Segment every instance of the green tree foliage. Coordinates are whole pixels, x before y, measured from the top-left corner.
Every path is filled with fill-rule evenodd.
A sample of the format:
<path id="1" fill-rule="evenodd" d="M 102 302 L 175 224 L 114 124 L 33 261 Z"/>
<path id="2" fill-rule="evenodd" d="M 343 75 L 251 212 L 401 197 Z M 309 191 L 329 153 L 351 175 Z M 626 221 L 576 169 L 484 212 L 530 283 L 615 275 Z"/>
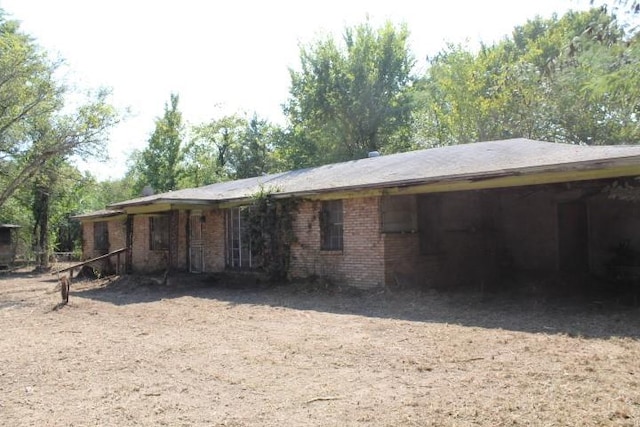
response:
<path id="1" fill-rule="evenodd" d="M 420 107 L 415 118 L 415 138 L 428 146 L 434 146 L 513 137 L 522 137 L 572 143 L 601 144 L 632 143 L 640 138 L 637 116 L 639 105 L 640 86 L 638 37 L 627 35 L 615 18 L 600 8 L 585 12 L 570 12 L 561 18 L 535 19 L 515 28 L 511 37 L 491 46 L 484 46 L 476 53 L 459 46 L 451 46 L 431 59 L 427 73 L 417 87 Z"/>
<path id="2" fill-rule="evenodd" d="M 228 116 L 195 126 L 191 130 L 192 138 L 185 148 L 183 159 L 182 187 L 200 186 L 230 179 L 238 179 L 258 176 L 275 171 L 276 161 L 272 152 L 283 132 L 278 127 L 259 117 L 255 114 L 249 119 L 236 114 Z"/>
<path id="3" fill-rule="evenodd" d="M 246 122 L 243 118 L 237 115 L 231 115 L 192 127 L 192 138 L 185 148 L 184 155 L 183 176 L 182 187 L 188 187 L 205 185 L 230 179 L 234 176 L 235 168 L 232 161 L 233 156 L 232 152 L 241 145 Z"/>
<path id="4" fill-rule="evenodd" d="M 164 192 L 177 189 L 180 175 L 180 164 L 182 157 L 182 144 L 184 129 L 182 121 L 182 113 L 178 110 L 179 96 L 171 93 L 169 104 L 165 104 L 163 116 L 155 120 L 155 129 L 151 136 L 145 149 L 135 155 L 132 175 L 137 178 L 136 190 L 141 191 L 147 184 L 156 192 Z"/>
<path id="5" fill-rule="evenodd" d="M 292 139 L 283 142 L 280 157 L 292 156 L 302 162 L 298 166 L 365 157 L 367 152 L 378 150 L 391 152 L 409 148 L 408 141 L 402 138 L 403 130 L 407 129 L 411 115 L 410 91 L 413 60 L 408 47 L 409 32 L 405 26 L 395 27 L 388 22 L 378 29 L 374 29 L 368 22 L 353 28 L 346 28 L 342 44 L 329 37 L 302 48 L 300 54 L 300 71 L 290 70 L 291 82 L 290 97 L 285 109 L 292 128 L 287 135 Z"/>
<path id="6" fill-rule="evenodd" d="M 29 36 L 21 32 L 16 22 L 5 19 L 4 14 L 0 10 L 0 207 L 5 204 L 16 191 L 30 182 L 49 161 L 57 157 L 66 158 L 73 155 L 84 156 L 97 156 L 105 140 L 107 132 L 118 120 L 116 112 L 106 101 L 108 94 L 105 90 L 91 95 L 74 110 L 67 109 L 71 113 L 63 113 L 65 88 L 53 78 L 59 64 L 51 61 Z"/>
<path id="7" fill-rule="evenodd" d="M 118 200 L 131 199 L 130 186 L 122 180 L 114 182 L 99 182 L 89 173 L 82 173 L 67 160 L 56 158 L 47 162 L 35 177 L 30 181 L 30 185 L 19 188 L 7 202 L 0 209 L 0 222 L 16 223 L 23 226 L 19 231 L 20 245 L 25 255 L 32 254 L 40 266 L 47 267 L 49 259 L 48 255 L 53 251 L 77 251 L 81 244 L 81 233 L 79 221 L 72 219 L 73 215 L 101 209 L 107 204 Z M 114 194 L 119 194 L 118 199 L 112 199 Z"/>
<path id="8" fill-rule="evenodd" d="M 246 122 L 241 138 L 241 143 L 232 148 L 232 161 L 234 165 L 234 178 L 237 179 L 259 176 L 273 171 L 272 156 L 274 141 L 278 135 L 278 128 L 270 124 L 265 120 L 259 118 L 255 113 L 251 119 Z"/>
<path id="9" fill-rule="evenodd" d="M 75 95 L 73 107 L 66 104 L 67 88 L 54 77 L 61 62 L 51 61 L 43 50 L 27 35 L 21 32 L 18 23 L 7 19 L 0 9 L 0 217 L 2 221 L 21 224 L 20 240 L 23 248 L 41 248 L 36 250 L 45 266 L 48 261 L 48 253 L 56 243 L 62 222 L 69 222 L 69 202 L 78 198 L 68 193 L 72 189 L 79 189 L 78 171 L 69 165 L 70 159 L 102 156 L 108 131 L 119 119 L 117 112 L 107 102 L 109 93 L 104 90 L 85 94 L 84 98 Z M 72 178 L 67 179 L 68 171 L 73 171 Z"/>

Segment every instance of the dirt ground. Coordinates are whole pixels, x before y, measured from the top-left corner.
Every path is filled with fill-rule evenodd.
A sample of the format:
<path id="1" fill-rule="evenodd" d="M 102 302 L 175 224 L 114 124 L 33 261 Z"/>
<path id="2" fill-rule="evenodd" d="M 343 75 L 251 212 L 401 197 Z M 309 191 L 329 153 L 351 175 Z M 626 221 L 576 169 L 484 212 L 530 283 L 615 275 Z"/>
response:
<path id="1" fill-rule="evenodd" d="M 188 426 L 302 426 L 545 425 L 640 425 L 640 310 L 630 306 L 578 303 L 540 299 L 429 293 L 356 292 L 305 285 L 270 288 L 234 285 L 209 276 L 171 277 L 167 285 L 134 276 L 72 283 L 69 305 L 60 307 L 55 276 L 21 272 L 0 275 L 0 425 L 14 426 L 155 425 Z"/>

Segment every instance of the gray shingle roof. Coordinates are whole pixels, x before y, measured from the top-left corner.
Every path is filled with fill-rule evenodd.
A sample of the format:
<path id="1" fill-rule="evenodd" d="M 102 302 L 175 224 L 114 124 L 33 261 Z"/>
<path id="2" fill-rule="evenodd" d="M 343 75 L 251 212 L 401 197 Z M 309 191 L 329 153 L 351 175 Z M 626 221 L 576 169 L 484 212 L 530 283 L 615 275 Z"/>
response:
<path id="1" fill-rule="evenodd" d="M 435 148 L 351 161 L 222 183 L 154 195 L 112 204 L 114 208 L 163 202 L 210 202 L 243 199 L 257 193 L 261 188 L 286 195 L 298 195 L 365 188 L 387 187 L 453 180 L 484 178 L 514 174 L 527 174 L 553 171 L 586 169 L 627 162 L 640 165 L 640 146 L 585 146 L 544 142 L 525 139 L 512 139 Z"/>
<path id="2" fill-rule="evenodd" d="M 79 220 L 85 219 L 98 218 L 115 216 L 125 213 L 121 210 L 106 209 L 100 210 L 82 214 L 75 215 L 70 218 L 77 219 L 81 219 Z"/>

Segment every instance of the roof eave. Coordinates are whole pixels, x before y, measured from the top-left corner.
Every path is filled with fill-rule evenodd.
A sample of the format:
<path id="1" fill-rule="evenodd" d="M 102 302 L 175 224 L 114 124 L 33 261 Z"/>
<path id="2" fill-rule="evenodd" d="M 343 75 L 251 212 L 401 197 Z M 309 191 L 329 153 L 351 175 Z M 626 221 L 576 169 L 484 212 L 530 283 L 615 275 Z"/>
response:
<path id="1" fill-rule="evenodd" d="M 310 198 L 333 193 L 364 191 L 374 189 L 383 190 L 388 189 L 450 182 L 454 183 L 464 181 L 471 182 L 493 180 L 498 180 L 503 178 L 520 176 L 525 177 L 553 173 L 561 173 L 565 174 L 561 181 L 555 182 L 568 182 L 573 180 L 571 173 L 574 172 L 576 177 L 590 171 L 604 171 L 629 166 L 637 168 L 627 175 L 640 174 L 640 156 L 628 156 L 609 159 L 602 159 L 547 165 L 459 174 L 372 183 L 298 191 L 284 191 L 272 194 L 277 198 L 299 197 Z M 125 210 L 132 208 L 156 205 L 178 205 L 182 206 L 195 205 L 220 205 L 224 207 L 243 204 L 251 200 L 252 196 L 241 196 L 241 197 L 185 199 L 166 197 L 129 203 L 118 203 L 107 206 L 111 208 Z M 520 185 L 527 185 L 526 180 Z"/>

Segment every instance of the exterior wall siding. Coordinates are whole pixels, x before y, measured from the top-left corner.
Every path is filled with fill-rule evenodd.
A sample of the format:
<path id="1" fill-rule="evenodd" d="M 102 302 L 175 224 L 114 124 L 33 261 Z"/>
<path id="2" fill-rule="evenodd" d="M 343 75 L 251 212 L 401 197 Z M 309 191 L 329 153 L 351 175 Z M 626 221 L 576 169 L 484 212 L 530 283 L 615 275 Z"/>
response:
<path id="1" fill-rule="evenodd" d="M 343 200 L 343 235 L 344 243 L 342 251 L 324 251 L 320 249 L 320 223 L 319 216 L 322 202 L 305 201 L 300 206 L 293 228 L 298 240 L 292 247 L 292 260 L 290 273 L 293 278 L 318 276 L 339 284 L 348 285 L 364 288 L 378 287 L 384 285 L 384 244 L 379 225 L 379 197 L 348 199 Z"/>
<path id="2" fill-rule="evenodd" d="M 166 269 L 170 262 L 172 268 L 184 271 L 189 270 L 188 223 L 191 211 L 185 210 L 176 211 L 174 219 L 170 221 L 170 248 L 174 252 L 170 257 L 169 250 L 151 251 L 149 243 L 149 215 L 133 215 L 132 268 L 134 273 L 147 273 L 160 271 Z M 224 211 L 217 209 L 211 209 L 201 212 L 205 219 L 203 227 L 203 246 L 204 272 L 219 272 L 225 269 L 225 248 Z M 126 247 L 126 219 L 108 220 L 109 240 L 109 251 L 115 250 Z M 82 245 L 84 260 L 103 255 L 94 249 L 94 222 L 84 222 L 82 225 L 83 237 Z M 121 263 L 123 268 L 125 263 L 125 257 L 121 255 Z"/>
<path id="3" fill-rule="evenodd" d="M 113 251 L 127 247 L 126 246 L 126 219 L 119 219 L 108 222 L 109 243 L 109 252 Z"/>
<path id="4" fill-rule="evenodd" d="M 82 249 L 83 259 L 89 259 L 93 257 L 94 249 L 93 251 L 94 245 L 93 222 L 82 222 Z"/>
<path id="5" fill-rule="evenodd" d="M 169 262 L 168 256 L 169 250 L 162 250 L 150 251 L 150 244 L 149 230 L 150 223 L 148 215 L 134 215 L 133 220 L 132 263 L 132 268 L 134 273 L 146 273 L 155 272 L 166 269 Z"/>
<path id="6" fill-rule="evenodd" d="M 220 272 L 225 270 L 225 222 L 224 211 L 219 209 L 211 209 L 203 212 L 205 219 L 203 231 L 204 268 L 204 272 Z"/>
<path id="7" fill-rule="evenodd" d="M 109 246 L 108 251 L 111 252 L 126 247 L 126 219 L 120 218 L 118 219 L 106 219 L 107 223 L 109 239 Z M 83 238 L 82 243 L 83 259 L 89 259 L 103 255 L 103 252 L 95 250 L 94 233 L 94 222 L 84 222 L 82 225 L 82 234 Z M 103 261 L 103 268 L 109 271 L 115 271 L 117 257 L 115 257 Z M 120 271 L 124 271 L 126 261 L 126 257 L 124 254 L 120 256 Z"/>
<path id="8" fill-rule="evenodd" d="M 640 248 L 640 204 L 611 199 L 601 192 L 608 181 L 597 181 L 592 183 L 560 184 L 503 189 L 418 195 L 418 232 L 383 233 L 380 218 L 380 197 L 368 197 L 343 199 L 343 249 L 333 251 L 321 250 L 321 201 L 301 200 L 293 226 L 297 241 L 293 243 L 290 270 L 290 278 L 322 277 L 338 284 L 367 288 L 386 286 L 392 287 L 445 288 L 465 285 L 482 289 L 498 282 L 512 282 L 515 272 L 523 278 L 557 274 L 559 270 L 559 234 L 558 205 L 579 200 L 586 205 L 588 217 L 588 240 L 589 272 L 605 276 L 607 264 L 613 255 L 612 249 L 627 242 L 634 248 Z M 189 270 L 189 218 L 193 211 L 202 216 L 203 272 L 220 272 L 226 269 L 226 229 L 224 209 L 211 208 L 200 211 L 180 210 L 173 214 L 170 246 L 174 252 L 170 260 L 168 251 L 151 251 L 149 247 L 149 215 L 133 215 L 132 267 L 135 273 L 162 272 L 170 261 L 174 269 Z M 108 220 L 110 252 L 126 246 L 126 219 L 121 218 Z M 94 248 L 94 222 L 83 222 L 83 251 L 85 260 L 100 255 Z"/>
<path id="9" fill-rule="evenodd" d="M 439 271 L 438 258 L 434 255 L 422 255 L 420 248 L 420 235 L 417 233 L 387 233 L 383 235 L 384 241 L 384 257 L 385 285 L 391 288 L 424 287 L 430 288 L 437 285 L 439 276 Z"/>
<path id="10" fill-rule="evenodd" d="M 178 216 L 176 229 L 172 235 L 177 239 L 174 246 L 177 251 L 173 267 L 179 270 L 187 270 L 188 268 L 187 258 L 188 252 L 186 235 L 187 237 L 187 223 L 189 219 L 188 211 L 180 210 Z"/>

